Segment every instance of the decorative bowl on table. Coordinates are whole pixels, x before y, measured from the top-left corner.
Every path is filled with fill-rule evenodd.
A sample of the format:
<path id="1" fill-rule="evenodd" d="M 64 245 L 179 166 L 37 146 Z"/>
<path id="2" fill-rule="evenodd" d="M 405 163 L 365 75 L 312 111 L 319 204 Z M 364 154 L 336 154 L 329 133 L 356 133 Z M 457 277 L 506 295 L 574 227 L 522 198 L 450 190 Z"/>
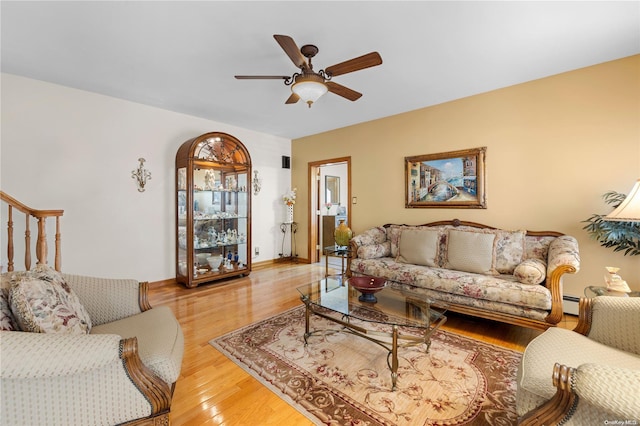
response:
<path id="1" fill-rule="evenodd" d="M 361 294 L 358 299 L 359 301 L 372 303 L 376 303 L 377 299 L 374 294 L 375 293 L 385 288 L 387 279 L 379 277 L 372 277 L 362 276 L 360 277 L 351 277 L 348 281 L 350 286 L 358 290 Z"/>

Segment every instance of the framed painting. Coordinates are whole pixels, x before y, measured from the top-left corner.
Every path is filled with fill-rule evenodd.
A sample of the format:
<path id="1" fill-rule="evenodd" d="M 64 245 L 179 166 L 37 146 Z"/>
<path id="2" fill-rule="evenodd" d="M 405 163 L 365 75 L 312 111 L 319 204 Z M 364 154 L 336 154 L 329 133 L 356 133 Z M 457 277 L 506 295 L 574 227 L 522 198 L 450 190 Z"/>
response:
<path id="1" fill-rule="evenodd" d="M 486 208 L 485 177 L 485 161 L 486 147 L 433 154 L 405 157 L 405 208 Z"/>

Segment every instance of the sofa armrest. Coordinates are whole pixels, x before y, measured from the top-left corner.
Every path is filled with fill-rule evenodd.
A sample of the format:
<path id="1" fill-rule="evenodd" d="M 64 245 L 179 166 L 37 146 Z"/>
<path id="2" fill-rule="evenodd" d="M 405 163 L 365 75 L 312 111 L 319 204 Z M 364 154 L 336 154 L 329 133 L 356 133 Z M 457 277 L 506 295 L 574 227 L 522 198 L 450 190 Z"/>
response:
<path id="1" fill-rule="evenodd" d="M 637 419 L 638 412 L 640 405 L 640 395 L 637 391 L 637 384 L 640 380 L 640 371 L 598 364 L 583 364 L 577 368 L 572 368 L 556 363 L 553 370 L 552 378 L 553 384 L 557 389 L 556 393 L 551 399 L 522 417 L 518 423 L 521 426 L 555 425 L 564 423 L 581 410 L 581 403 L 591 406 L 590 410 L 603 411 L 611 414 L 612 419 Z"/>
<path id="2" fill-rule="evenodd" d="M 384 227 L 374 227 L 352 238 L 349 243 L 350 251 L 349 253 L 351 258 L 376 258 L 389 256 L 390 252 L 390 243 L 387 239 L 386 230 Z"/>
<path id="3" fill-rule="evenodd" d="M 62 274 L 65 280 L 78 296 L 91 318 L 93 325 L 99 325 L 131 316 L 150 309 L 147 298 L 147 283 L 129 279 L 119 279 L 101 278 L 68 274 Z"/>
<path id="4" fill-rule="evenodd" d="M 2 363 L 0 363 L 0 376 L 4 379 L 29 379 L 58 377 L 84 373 L 94 369 L 98 369 L 119 361 L 120 337 L 116 335 L 96 335 L 16 332 L 2 332 Z"/>
<path id="5" fill-rule="evenodd" d="M 74 419 L 77 424 L 117 424 L 166 412 L 170 408 L 171 392 L 169 386 L 143 365 L 139 358 L 136 338 L 124 339 L 112 334 L 88 335 L 16 332 L 2 332 L 0 375 L 2 389 L 1 424 L 44 424 L 55 423 L 54 419 Z"/>
<path id="6" fill-rule="evenodd" d="M 612 418 L 623 419 L 636 419 L 640 410 L 640 394 L 637 389 L 640 382 L 640 371 L 599 364 L 583 364 L 577 368 L 574 374 L 572 386 L 574 392 L 579 397 L 578 410 L 580 409 L 580 404 L 585 403 L 611 414 Z"/>
<path id="7" fill-rule="evenodd" d="M 574 237 L 566 235 L 562 235 L 554 239 L 550 244 L 547 257 L 547 270 L 546 287 L 551 291 L 552 306 L 550 314 L 547 317 L 545 321 L 551 324 L 557 324 L 563 317 L 562 275 L 569 273 L 575 273 L 579 271 L 580 261 L 578 243 Z"/>
<path id="8" fill-rule="evenodd" d="M 375 227 L 367 230 L 361 234 L 354 236 L 349 243 L 349 255 L 347 259 L 347 264 L 346 268 L 347 272 L 347 276 L 351 277 L 351 259 L 360 258 L 376 258 L 388 256 L 390 252 L 390 242 L 388 241 L 385 227 Z"/>
<path id="9" fill-rule="evenodd" d="M 553 274 L 558 268 L 565 269 L 569 268 L 574 270 L 570 271 L 574 273 L 578 271 L 580 266 L 579 248 L 576 238 L 567 235 L 563 235 L 556 238 L 550 243 L 547 258 L 547 275 Z"/>
<path id="10" fill-rule="evenodd" d="M 353 237 L 350 241 L 354 243 L 358 247 L 381 244 L 387 241 L 386 230 L 384 227 L 375 227 L 369 229 L 362 233 Z"/>

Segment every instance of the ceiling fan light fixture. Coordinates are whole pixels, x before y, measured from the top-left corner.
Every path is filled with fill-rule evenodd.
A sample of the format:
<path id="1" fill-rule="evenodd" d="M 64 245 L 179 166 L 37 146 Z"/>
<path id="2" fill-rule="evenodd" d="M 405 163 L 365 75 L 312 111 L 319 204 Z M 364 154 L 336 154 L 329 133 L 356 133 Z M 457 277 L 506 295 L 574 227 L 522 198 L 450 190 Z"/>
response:
<path id="1" fill-rule="evenodd" d="M 276 34 L 272 36 L 299 70 L 290 76 L 284 75 L 236 75 L 235 79 L 283 79 L 285 86 L 291 86 L 291 95 L 286 99 L 285 104 L 296 104 L 301 98 L 309 107 L 328 91 L 351 101 L 357 101 L 363 94 L 331 81 L 332 77 L 350 73 L 382 64 L 382 59 L 378 52 L 372 52 L 328 67 L 317 72 L 313 70 L 312 60 L 319 51 L 317 46 L 309 44 L 304 45 L 299 49 L 295 42 L 290 36 Z"/>
<path id="2" fill-rule="evenodd" d="M 293 93 L 299 96 L 299 98 L 305 102 L 311 107 L 312 103 L 316 101 L 329 90 L 323 82 L 300 78 L 293 85 L 291 89 Z"/>

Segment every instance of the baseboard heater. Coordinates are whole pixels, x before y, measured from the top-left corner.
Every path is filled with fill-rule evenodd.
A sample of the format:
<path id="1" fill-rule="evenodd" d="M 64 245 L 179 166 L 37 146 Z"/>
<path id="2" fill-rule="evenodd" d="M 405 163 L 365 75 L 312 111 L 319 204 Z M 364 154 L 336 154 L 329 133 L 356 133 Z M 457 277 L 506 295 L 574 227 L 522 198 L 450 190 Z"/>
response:
<path id="1" fill-rule="evenodd" d="M 563 311 L 568 314 L 575 315 L 579 315 L 579 303 L 580 297 L 571 295 L 563 295 Z"/>

